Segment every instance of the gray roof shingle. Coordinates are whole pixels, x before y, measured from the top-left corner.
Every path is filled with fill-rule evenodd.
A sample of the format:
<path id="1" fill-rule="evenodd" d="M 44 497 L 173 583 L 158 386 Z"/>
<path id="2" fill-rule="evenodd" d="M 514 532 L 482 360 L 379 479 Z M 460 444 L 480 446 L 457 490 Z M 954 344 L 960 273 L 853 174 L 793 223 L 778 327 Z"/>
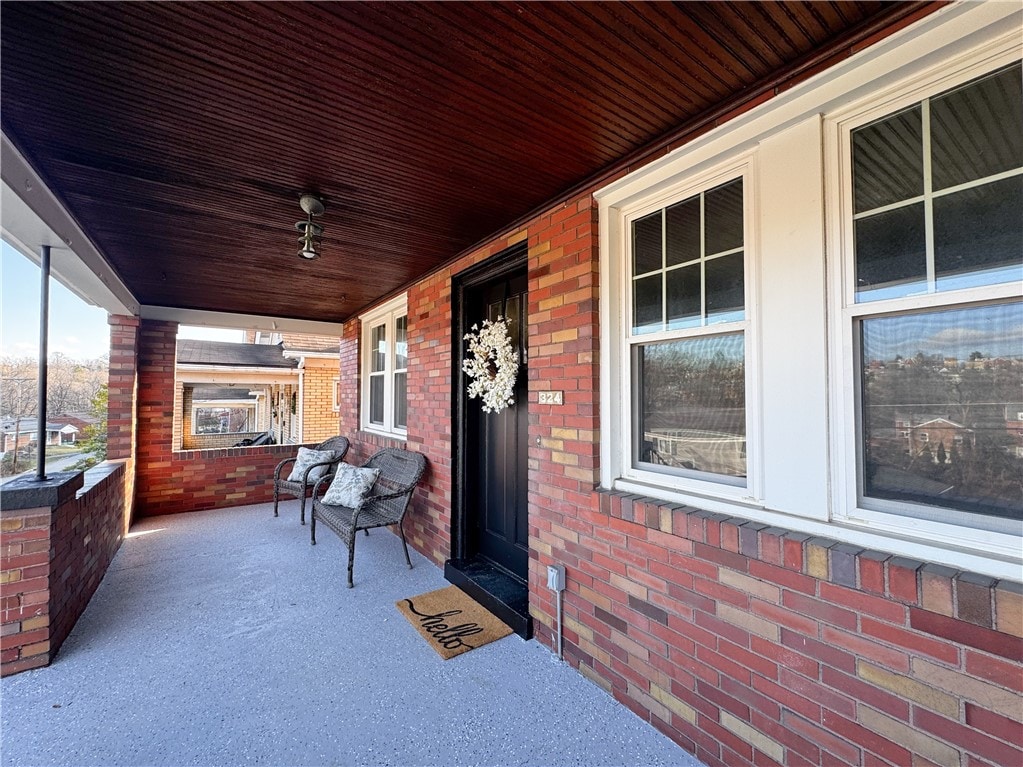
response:
<path id="1" fill-rule="evenodd" d="M 221 365 L 226 366 L 272 368 L 297 368 L 298 360 L 284 358 L 282 346 L 197 340 L 193 339 L 177 339 L 177 364 Z"/>

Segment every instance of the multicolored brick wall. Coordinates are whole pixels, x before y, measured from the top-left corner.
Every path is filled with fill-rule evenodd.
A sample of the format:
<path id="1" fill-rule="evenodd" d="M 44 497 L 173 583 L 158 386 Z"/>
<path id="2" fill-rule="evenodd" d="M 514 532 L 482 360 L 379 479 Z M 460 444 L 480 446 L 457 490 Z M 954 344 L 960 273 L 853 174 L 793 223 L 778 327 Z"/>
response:
<path id="1" fill-rule="evenodd" d="M 0 518 L 2 537 L 0 555 L 0 671 L 4 676 L 49 664 L 83 612 L 103 577 L 127 530 L 129 506 L 126 495 L 126 461 L 107 461 L 85 474 L 89 485 L 74 498 L 54 509 L 48 507 L 16 510 L 4 509 Z"/>
<path id="2" fill-rule="evenodd" d="M 282 459 L 294 456 L 297 445 L 273 445 L 254 447 L 180 451 L 173 450 L 173 430 L 177 323 L 143 320 L 139 326 L 138 347 L 138 411 L 137 415 L 138 449 L 135 501 L 137 513 L 142 516 L 184 512 L 272 501 L 272 480 L 275 467 Z"/>
<path id="3" fill-rule="evenodd" d="M 333 406 L 334 379 L 339 375 L 337 361 L 331 360 L 308 359 L 304 370 L 302 389 L 303 410 L 302 415 L 302 437 L 304 442 L 320 442 L 338 434 L 339 423 L 338 412 Z"/>
<path id="4" fill-rule="evenodd" d="M 431 468 L 406 527 L 411 544 L 438 564 L 450 556 L 452 451 L 451 277 L 528 236 L 530 362 L 529 471 L 530 601 L 538 639 L 553 648 L 556 607 L 546 583 L 546 564 L 564 564 L 568 583 L 564 599 L 566 659 L 592 681 L 709 765 L 955 765 L 965 767 L 1023 764 L 1023 590 L 1017 582 L 1003 582 L 674 504 L 599 490 L 599 283 L 597 214 L 590 194 L 583 194 L 423 280 L 409 290 L 409 447 L 426 453 Z M 358 326 L 353 321 L 342 339 L 342 426 L 353 440 L 352 461 L 359 461 L 387 440 L 358 430 Z M 563 390 L 564 406 L 539 405 L 538 391 Z"/>
<path id="5" fill-rule="evenodd" d="M 54 517 L 51 535 L 50 613 L 52 622 L 51 655 L 55 654 L 70 633 L 100 583 L 130 526 L 125 491 L 125 462 L 108 462 L 89 470 L 86 474 L 86 488 L 80 491 L 76 499 L 58 508 Z"/>

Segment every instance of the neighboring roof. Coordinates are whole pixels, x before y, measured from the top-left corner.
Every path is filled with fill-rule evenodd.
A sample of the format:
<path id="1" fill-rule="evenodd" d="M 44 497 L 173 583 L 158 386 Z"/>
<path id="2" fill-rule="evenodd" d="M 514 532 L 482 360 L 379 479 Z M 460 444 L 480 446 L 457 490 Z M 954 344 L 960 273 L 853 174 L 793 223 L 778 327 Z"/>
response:
<path id="1" fill-rule="evenodd" d="M 82 413 L 75 413 L 71 414 L 57 414 L 50 417 L 51 422 L 72 425 L 80 429 L 99 423 L 99 419 L 93 416 Z"/>
<path id="2" fill-rule="evenodd" d="M 284 368 L 293 369 L 297 367 L 297 361 L 283 357 L 282 345 L 266 345 L 197 340 L 191 339 L 177 339 L 177 364 L 215 365 L 223 366 L 273 368 Z"/>
<path id="3" fill-rule="evenodd" d="M 25 418 L 20 420 L 17 426 L 18 430 L 21 434 L 37 432 L 37 420 Z M 16 419 L 11 418 L 0 421 L 0 430 L 9 433 L 14 433 L 16 426 Z M 60 431 L 68 424 L 65 422 L 51 422 L 47 421 L 46 428 L 47 432 Z"/>
<path id="4" fill-rule="evenodd" d="M 292 352 L 301 351 L 324 352 L 335 354 L 339 354 L 340 341 L 339 337 L 322 336 L 306 334 L 282 333 L 282 342 L 286 351 Z"/>
<path id="5" fill-rule="evenodd" d="M 193 391 L 192 396 L 193 402 L 204 401 L 241 400 L 253 402 L 257 399 L 250 394 L 250 388 L 246 386 L 240 387 L 193 387 Z"/>

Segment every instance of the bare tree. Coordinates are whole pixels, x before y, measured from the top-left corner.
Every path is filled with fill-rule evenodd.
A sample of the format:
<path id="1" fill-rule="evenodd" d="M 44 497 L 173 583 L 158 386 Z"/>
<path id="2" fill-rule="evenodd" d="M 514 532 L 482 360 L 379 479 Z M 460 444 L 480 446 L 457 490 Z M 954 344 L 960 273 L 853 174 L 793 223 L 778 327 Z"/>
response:
<path id="1" fill-rule="evenodd" d="M 5 421 L 13 421 L 14 438 L 13 442 L 12 473 L 17 473 L 18 448 L 21 437 L 23 421 L 34 417 L 37 410 L 37 363 L 30 358 L 3 357 L 0 361 L 0 416 Z M 3 447 L 5 451 L 10 449 L 4 434 Z"/>

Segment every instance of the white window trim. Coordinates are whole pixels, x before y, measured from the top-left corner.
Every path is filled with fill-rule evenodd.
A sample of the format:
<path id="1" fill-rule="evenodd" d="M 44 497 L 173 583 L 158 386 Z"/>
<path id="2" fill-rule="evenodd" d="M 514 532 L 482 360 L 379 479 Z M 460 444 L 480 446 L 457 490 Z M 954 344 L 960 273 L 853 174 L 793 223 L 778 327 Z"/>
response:
<path id="1" fill-rule="evenodd" d="M 623 401 L 615 396 L 617 375 L 629 361 L 622 358 L 622 346 L 613 330 L 624 326 L 623 303 L 613 295 L 612 282 L 618 279 L 625 237 L 620 210 L 656 195 L 683 177 L 691 177 L 742 152 L 772 150 L 775 169 L 787 150 L 805 145 L 815 120 L 820 129 L 820 118 L 870 94 L 882 93 L 932 67 L 940 67 L 983 46 L 1017 40 L 1023 16 L 1017 5 L 1006 3 L 958 3 L 949 5 L 749 111 L 595 192 L 599 208 L 600 304 L 600 408 L 601 428 L 600 461 L 602 486 L 702 508 L 855 545 L 1017 581 L 1023 559 L 1017 537 L 1010 550 L 962 544 L 960 527 L 948 526 L 948 530 L 889 529 L 881 522 L 866 523 L 841 513 L 844 502 L 832 429 L 846 415 L 834 405 L 843 390 L 840 348 L 835 348 L 835 313 L 825 306 L 842 275 L 833 258 L 818 264 L 821 286 L 820 307 L 812 307 L 813 323 L 820 328 L 820 351 L 813 349 L 814 387 L 822 403 L 812 403 L 813 434 L 800 431 L 801 438 L 815 441 L 816 467 L 811 473 L 814 486 L 804 502 L 780 490 L 777 470 L 765 478 L 763 500 L 734 500 L 683 493 L 622 478 L 622 457 L 611 427 L 621 422 Z M 821 168 L 817 184 L 827 202 L 817 230 L 801 233 L 821 252 L 835 249 L 833 168 Z M 762 409 L 760 427 L 765 434 L 779 428 L 776 408 Z M 777 375 L 766 377 L 761 367 L 761 394 L 770 400 L 780 383 Z M 752 199 L 755 208 L 767 211 L 773 198 Z M 763 221 L 756 245 L 765 258 L 776 251 L 763 251 Z M 791 471 L 781 486 L 798 486 Z M 761 272 L 761 292 L 773 271 Z M 767 328 L 766 315 L 759 318 L 761 335 Z M 825 150 L 817 148 L 816 163 L 822 164 Z M 764 466 L 778 468 L 778 459 L 773 456 Z M 807 131 L 786 133 L 805 122 Z"/>
<path id="2" fill-rule="evenodd" d="M 395 371 L 393 367 L 396 320 L 402 316 L 407 316 L 407 294 L 403 294 L 361 316 L 360 349 L 361 370 L 360 375 L 360 428 L 365 431 L 391 437 L 406 438 L 407 428 L 393 426 L 394 408 L 393 380 Z M 387 336 L 390 352 L 385 363 L 384 382 L 384 425 L 374 424 L 369 421 L 370 384 L 372 328 L 385 323 L 387 330 Z"/>
<path id="3" fill-rule="evenodd" d="M 1023 51 L 1017 31 L 936 64 L 825 117 L 825 167 L 828 208 L 829 273 L 832 326 L 829 361 L 832 381 L 841 384 L 831 386 L 833 423 L 848 426 L 831 430 L 835 504 L 833 518 L 837 522 L 902 537 L 921 538 L 949 548 L 973 550 L 1020 562 L 1020 535 L 969 527 L 970 514 L 962 513 L 963 524 L 951 524 L 907 515 L 913 505 L 877 499 L 860 500 L 859 453 L 860 416 L 857 356 L 853 329 L 857 318 L 956 306 L 983 305 L 1023 295 L 1019 285 L 1006 284 L 922 294 L 907 297 L 856 303 L 855 296 L 851 186 L 851 130 L 1019 60 Z"/>
<path id="4" fill-rule="evenodd" d="M 238 400 L 203 400 L 200 404 L 192 403 L 191 410 L 191 436 L 223 436 L 252 433 L 259 431 L 258 426 L 258 406 L 256 402 L 247 402 L 243 404 Z M 195 431 L 197 422 L 196 413 L 197 409 L 221 409 L 219 408 L 252 410 L 252 422 L 249 423 L 250 429 L 242 432 L 225 432 L 199 433 Z"/>
<path id="5" fill-rule="evenodd" d="M 340 376 L 336 376 L 331 379 L 332 403 L 332 411 L 337 412 L 340 410 Z"/>
<path id="6" fill-rule="evenodd" d="M 755 187 L 754 157 L 745 153 L 705 172 L 686 176 L 653 195 L 616 210 L 621 239 L 617 249 L 624 257 L 618 258 L 609 293 L 621 304 L 610 327 L 610 336 L 619 343 L 617 354 L 622 363 L 616 369 L 615 398 L 621 402 L 615 427 L 620 445 L 619 462 L 614 467 L 614 484 L 621 487 L 660 487 L 664 490 L 743 503 L 758 503 L 761 473 L 758 461 L 760 456 L 757 363 L 755 310 L 756 264 Z M 671 339 L 735 333 L 742 332 L 744 340 L 747 478 L 740 485 L 717 480 L 710 474 L 705 478 L 675 476 L 635 466 L 632 404 L 633 398 L 631 351 L 636 344 L 649 344 Z M 739 178 L 743 179 L 743 192 L 745 320 L 691 328 L 680 331 L 663 331 L 632 335 L 632 278 L 629 259 L 623 255 L 630 252 L 628 241 L 631 222 L 700 193 Z"/>

